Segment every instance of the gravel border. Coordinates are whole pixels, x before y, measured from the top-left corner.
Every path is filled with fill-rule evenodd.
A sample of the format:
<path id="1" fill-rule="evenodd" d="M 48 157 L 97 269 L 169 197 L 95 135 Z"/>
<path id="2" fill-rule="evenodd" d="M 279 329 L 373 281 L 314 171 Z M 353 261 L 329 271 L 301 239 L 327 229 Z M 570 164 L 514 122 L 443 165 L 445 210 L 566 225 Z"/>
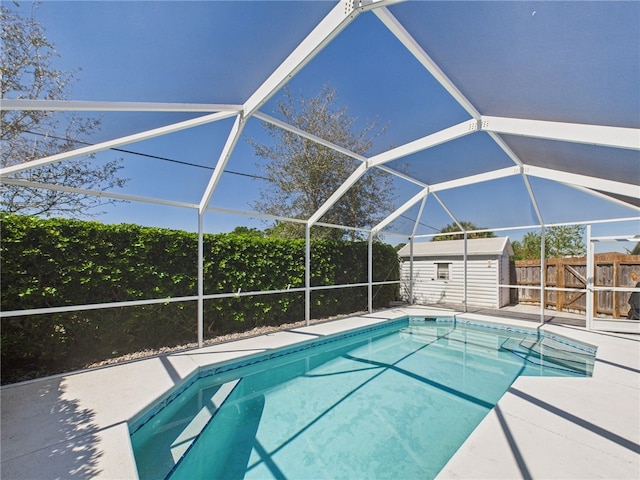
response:
<path id="1" fill-rule="evenodd" d="M 147 349 L 92 363 L 85 365 L 82 370 L 89 369 L 133 361 L 152 357 L 167 354 L 197 349 L 199 344 L 195 342 L 172 347 L 162 347 L 158 349 Z M 302 327 L 307 325 L 307 321 L 300 321 L 298 322 L 282 324 L 278 326 L 266 326 L 256 327 L 248 331 L 229 334 L 215 337 L 204 342 L 204 346 L 209 346 L 215 344 L 225 343 L 275 332 L 287 330 Z M 309 325 L 324 323 L 363 314 L 368 312 L 362 311 L 319 319 L 313 319 L 309 321 Z"/>

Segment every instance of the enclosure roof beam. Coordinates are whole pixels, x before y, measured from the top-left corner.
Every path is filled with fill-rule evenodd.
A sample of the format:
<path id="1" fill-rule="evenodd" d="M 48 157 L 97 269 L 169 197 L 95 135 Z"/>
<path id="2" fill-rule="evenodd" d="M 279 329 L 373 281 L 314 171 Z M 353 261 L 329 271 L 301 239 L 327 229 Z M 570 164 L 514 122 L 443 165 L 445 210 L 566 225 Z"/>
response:
<path id="1" fill-rule="evenodd" d="M 382 221 L 372 228 L 372 233 L 376 234 L 402 215 L 409 209 L 419 202 L 423 200 L 429 193 L 429 186 L 415 195 L 411 198 L 389 215 Z"/>
<path id="2" fill-rule="evenodd" d="M 66 100 L 42 100 L 20 99 L 0 99 L 0 110 L 41 111 L 91 111 L 136 112 L 198 112 L 202 113 L 223 112 L 231 112 L 238 113 L 242 111 L 242 105 L 211 104 L 177 103 L 131 102 L 74 101 Z"/>
<path id="3" fill-rule="evenodd" d="M 453 221 L 459 227 L 461 231 L 465 231 L 461 223 L 441 199 L 437 193 L 436 192 L 432 192 L 433 197 L 434 197 L 449 216 Z"/>
<path id="4" fill-rule="evenodd" d="M 610 218 L 595 220 L 590 220 L 566 222 L 550 223 L 544 226 L 545 228 L 552 227 L 597 224 L 601 224 L 625 222 L 635 222 L 640 221 L 640 217 L 630 217 Z M 524 224 L 520 225 L 516 225 L 508 227 L 497 227 L 489 229 L 475 230 L 470 230 L 466 233 L 475 233 L 491 231 L 492 232 L 496 232 L 537 229 L 541 227 L 541 225 L 535 224 Z M 428 234 L 414 235 L 414 238 L 430 238 L 439 235 L 437 234 Z"/>
<path id="5" fill-rule="evenodd" d="M 540 225 L 543 226 L 545 222 L 544 218 L 538 204 L 537 198 L 529 180 L 528 176 L 522 173 L 521 177 L 525 185 L 527 192 L 536 214 L 536 216 Z"/>
<path id="6" fill-rule="evenodd" d="M 362 155 L 358 154 L 324 139 L 321 138 L 273 117 L 260 112 L 255 112 L 254 117 L 302 137 L 324 146 L 337 152 L 363 162 L 367 162 L 367 158 Z"/>
<path id="7" fill-rule="evenodd" d="M 482 173 L 439 183 L 431 185 L 430 188 L 431 192 L 442 191 L 474 184 L 498 179 L 520 174 L 520 168 L 516 166 L 512 166 L 496 170 Z"/>
<path id="8" fill-rule="evenodd" d="M 577 185 L 568 185 L 573 188 L 581 191 L 597 198 L 604 200 L 608 202 L 613 203 L 626 208 L 630 208 L 635 210 L 640 211 L 640 206 L 629 203 L 614 197 L 593 189 L 579 186 Z"/>
<path id="9" fill-rule="evenodd" d="M 367 163 L 363 163 L 356 168 L 356 169 L 343 183 L 308 220 L 308 225 L 312 226 L 319 221 L 322 216 L 336 203 L 366 172 L 368 168 Z"/>
<path id="10" fill-rule="evenodd" d="M 428 186 L 411 198 L 372 229 L 372 233 L 377 233 L 405 212 L 414 205 L 426 197 L 429 193 L 433 193 L 439 203 L 455 223 L 463 230 L 463 228 L 451 211 L 447 208 L 443 201 L 435 194 L 435 192 L 477 183 L 506 177 L 520 174 L 520 168 L 515 166 L 458 179 Z"/>
<path id="11" fill-rule="evenodd" d="M 478 120 L 481 118 L 481 114 L 439 67 L 436 63 L 423 49 L 420 45 L 406 30 L 402 25 L 386 8 L 375 10 L 376 15 L 386 26 L 443 87 L 474 119 Z M 522 166 L 523 162 L 518 157 L 504 142 L 497 134 L 490 132 L 490 135 L 502 149 L 514 162 L 517 166 Z M 525 184 L 531 201 L 540 222 L 542 222 L 542 216 L 534 194 L 527 178 L 523 175 L 522 177 Z"/>
<path id="12" fill-rule="evenodd" d="M 10 166 L 0 169 L 0 175 L 7 175 L 50 164 L 95 153 L 152 138 L 194 127 L 210 123 L 237 115 L 237 112 L 219 112 L 192 119 L 145 131 L 135 134 L 65 152 L 19 164 Z"/>
<path id="13" fill-rule="evenodd" d="M 384 166 L 377 166 L 376 168 L 401 179 L 418 186 L 424 188 L 428 186 L 426 183 L 419 180 L 407 174 L 398 171 L 392 168 L 382 165 Z"/>
<path id="14" fill-rule="evenodd" d="M 591 242 L 604 242 L 625 241 L 629 241 L 636 242 L 640 241 L 640 235 L 622 235 L 624 236 L 617 235 L 612 236 L 591 237 Z"/>
<path id="15" fill-rule="evenodd" d="M 574 186 L 579 186 L 633 198 L 638 198 L 640 189 L 638 185 L 614 181 L 577 174 L 548 168 L 528 165 L 523 168 L 526 175 L 542 178 Z"/>
<path id="16" fill-rule="evenodd" d="M 308 223 L 306 219 L 302 219 L 282 216 L 262 213 L 253 211 L 247 211 L 235 209 L 208 206 L 205 211 L 209 212 L 222 213 L 231 215 L 248 217 L 262 219 L 304 224 Z M 194 208 L 198 208 L 197 204 Z"/>
<path id="17" fill-rule="evenodd" d="M 544 224 L 543 216 L 538 204 L 535 194 L 528 178 L 523 172 L 524 163 L 520 159 L 496 132 L 488 132 L 489 135 L 509 158 L 519 167 L 522 179 L 524 183 L 531 203 L 534 209 L 537 218 L 540 225 Z"/>
<path id="18" fill-rule="evenodd" d="M 568 142 L 635 150 L 640 150 L 640 129 L 621 127 L 581 124 L 534 120 L 488 116 L 482 116 L 481 125 L 481 130 L 496 133 L 554 140 Z"/>
<path id="19" fill-rule="evenodd" d="M 333 150 L 362 162 L 367 162 L 367 157 L 330 142 L 273 117 L 258 111 L 253 116 L 253 117 L 310 140 Z M 383 165 L 378 165 L 377 168 L 389 174 L 423 187 L 428 185 L 408 175 Z"/>
<path id="20" fill-rule="evenodd" d="M 120 193 L 87 189 L 55 184 L 35 182 L 17 178 L 3 178 L 2 183 L 9 185 L 16 185 L 29 188 L 40 188 L 54 191 L 58 191 L 110 199 L 154 204 L 191 209 L 197 209 L 198 205 L 194 203 L 181 202 L 133 195 Z"/>
<path id="21" fill-rule="evenodd" d="M 412 238 L 415 237 L 417 230 L 425 208 L 428 197 L 428 195 L 426 195 L 422 200 L 420 208 L 415 220 L 411 235 Z"/>
<path id="22" fill-rule="evenodd" d="M 396 36 L 405 47 L 462 107 L 475 119 L 479 119 L 481 115 L 473 105 L 460 91 L 457 87 L 423 49 L 420 45 L 387 8 L 380 8 L 373 11 L 392 34 Z"/>
<path id="23" fill-rule="evenodd" d="M 237 116 L 214 169 L 199 205 L 199 214 L 203 214 L 208 205 L 213 194 L 217 186 L 235 146 L 241 134 L 245 124 L 244 118 L 240 115 Z"/>
<path id="24" fill-rule="evenodd" d="M 487 181 L 503 178 L 520 174 L 520 167 L 514 166 L 497 170 L 431 185 L 425 188 L 392 213 L 386 218 L 372 229 L 373 233 L 380 231 L 414 205 L 431 193 L 460 187 Z M 440 198 L 438 201 L 455 223 L 463 230 L 462 227 L 451 212 L 444 204 Z"/>
<path id="25" fill-rule="evenodd" d="M 478 127 L 476 120 L 469 120 L 447 128 L 392 149 L 381 153 L 370 158 L 369 162 L 371 167 L 378 166 L 389 162 L 447 142 L 477 131 Z"/>
<path id="26" fill-rule="evenodd" d="M 311 32 L 275 70 L 244 104 L 244 110 L 246 118 L 252 115 L 264 104 L 286 83 L 327 45 L 348 25 L 363 11 L 398 2 L 396 0 L 362 0 L 358 1 L 339 1 Z"/>

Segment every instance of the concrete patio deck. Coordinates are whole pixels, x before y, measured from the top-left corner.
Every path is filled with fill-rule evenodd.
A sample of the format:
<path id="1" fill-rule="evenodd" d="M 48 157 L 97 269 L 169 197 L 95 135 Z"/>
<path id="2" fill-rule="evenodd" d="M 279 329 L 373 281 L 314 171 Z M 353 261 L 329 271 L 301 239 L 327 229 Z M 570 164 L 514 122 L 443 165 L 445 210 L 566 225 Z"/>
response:
<path id="1" fill-rule="evenodd" d="M 107 367 L 62 375 L 6 386 L 1 389 L 1 479 L 61 479 L 74 478 L 135 479 L 137 475 L 127 424 L 141 415 L 146 407 L 161 398 L 202 367 L 344 331 L 408 315 L 450 315 L 458 312 L 421 307 L 402 307 L 315 325 Z M 598 350 L 593 378 L 520 377 L 512 386 L 439 474 L 442 479 L 458 478 L 633 479 L 640 478 L 640 336 L 590 332 L 578 326 L 546 324 L 540 328 L 596 346 Z M 530 321 L 490 317 L 468 312 L 458 317 L 536 328 Z"/>

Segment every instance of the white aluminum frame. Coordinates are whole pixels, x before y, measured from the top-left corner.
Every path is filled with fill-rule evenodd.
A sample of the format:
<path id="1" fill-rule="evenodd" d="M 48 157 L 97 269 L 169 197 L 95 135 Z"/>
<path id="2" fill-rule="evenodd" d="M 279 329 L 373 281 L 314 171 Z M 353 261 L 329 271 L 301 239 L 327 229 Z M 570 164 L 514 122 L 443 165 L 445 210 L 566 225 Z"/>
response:
<path id="1" fill-rule="evenodd" d="M 528 177 L 533 176 L 556 181 L 639 211 L 639 207 L 601 193 L 605 192 L 625 197 L 639 198 L 639 186 L 552 169 L 528 165 L 509 148 L 499 135 L 506 134 L 640 151 L 640 129 L 488 116 L 483 116 L 420 45 L 386 7 L 400 0 L 343 0 L 338 2 L 310 33 L 253 93 L 243 105 L 168 103 L 22 100 L 1 99 L 0 109 L 9 110 L 160 112 L 190 112 L 207 114 L 193 119 L 176 123 L 0 169 L 0 181 L 7 184 L 64 191 L 115 199 L 158 204 L 195 210 L 198 217 L 198 292 L 196 296 L 170 299 L 151 299 L 124 303 L 131 305 L 198 300 L 198 344 L 203 344 L 203 300 L 234 295 L 250 295 L 304 291 L 306 300 L 305 319 L 310 319 L 310 291 L 333 286 L 310 287 L 310 229 L 317 225 L 362 231 L 369 235 L 368 275 L 369 309 L 372 309 L 372 286 L 379 283 L 373 282 L 372 261 L 372 239 L 415 204 L 422 202 L 409 239 L 412 247 L 428 196 L 433 197 L 467 237 L 455 215 L 438 196 L 437 192 L 516 175 L 521 175 L 538 220 L 538 225 L 513 227 L 508 229 L 541 228 L 544 237 L 545 224 Z M 258 110 L 284 85 L 358 16 L 369 9 L 469 115 L 470 119 L 368 158 L 350 151 L 263 113 Z M 343 183 L 315 213 L 305 220 L 211 207 L 209 204 L 246 122 L 253 117 L 292 132 L 362 162 Z M 23 171 L 218 121 L 232 116 L 235 120 L 207 185 L 198 204 L 31 182 L 11 176 Z M 212 211 L 302 223 L 306 224 L 305 271 L 305 288 L 257 292 L 242 292 L 205 295 L 203 283 L 203 223 L 205 213 Z M 389 168 L 387 163 L 477 132 L 486 132 L 513 162 L 512 166 L 428 185 L 408 175 Z M 370 230 L 319 223 L 321 218 L 370 168 L 378 168 L 421 187 L 420 191 Z M 102 304 L 22 311 L 0 312 L 0 317 L 73 310 L 124 306 L 122 301 L 111 304 Z M 544 277 L 540 293 L 544 296 Z"/>

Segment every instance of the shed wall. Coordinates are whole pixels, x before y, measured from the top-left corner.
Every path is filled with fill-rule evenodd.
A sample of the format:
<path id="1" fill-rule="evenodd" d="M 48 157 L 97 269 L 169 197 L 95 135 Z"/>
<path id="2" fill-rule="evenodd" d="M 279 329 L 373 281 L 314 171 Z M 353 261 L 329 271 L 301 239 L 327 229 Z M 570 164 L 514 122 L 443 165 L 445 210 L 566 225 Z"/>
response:
<path id="1" fill-rule="evenodd" d="M 462 304 L 464 297 L 464 263 L 462 258 L 440 257 L 415 257 L 413 271 L 414 280 L 413 291 L 413 303 L 420 304 Z M 504 284 L 509 284 L 509 262 L 507 256 L 471 256 L 467 262 L 467 305 L 490 308 L 497 308 L 509 304 L 509 292 L 507 288 L 498 288 L 499 281 Z M 409 301 L 410 261 L 404 258 L 401 265 L 402 291 L 403 300 Z M 449 263 L 449 280 L 442 280 L 437 278 L 437 263 Z"/>

